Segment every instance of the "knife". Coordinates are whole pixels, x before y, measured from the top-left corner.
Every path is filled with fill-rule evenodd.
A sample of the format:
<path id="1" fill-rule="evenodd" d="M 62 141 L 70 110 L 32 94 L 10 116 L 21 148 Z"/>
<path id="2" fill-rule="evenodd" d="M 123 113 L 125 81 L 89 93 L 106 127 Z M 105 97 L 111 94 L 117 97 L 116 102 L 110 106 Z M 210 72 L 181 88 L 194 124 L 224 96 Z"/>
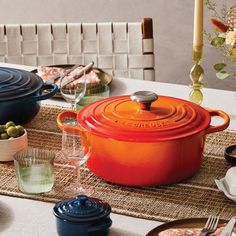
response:
<path id="1" fill-rule="evenodd" d="M 234 226 L 236 222 L 236 216 L 232 217 L 223 230 L 220 235 L 221 236 L 230 236 L 233 230 Z"/>

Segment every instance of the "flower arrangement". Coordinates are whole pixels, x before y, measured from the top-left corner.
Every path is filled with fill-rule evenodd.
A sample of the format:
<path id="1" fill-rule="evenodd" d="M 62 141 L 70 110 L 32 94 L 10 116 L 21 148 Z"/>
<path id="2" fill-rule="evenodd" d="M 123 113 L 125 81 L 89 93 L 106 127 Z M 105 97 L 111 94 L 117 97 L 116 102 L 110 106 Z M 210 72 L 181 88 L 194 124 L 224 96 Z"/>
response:
<path id="1" fill-rule="evenodd" d="M 231 61 L 236 69 L 236 4 L 229 8 L 228 9 L 226 5 L 222 5 L 222 7 L 220 10 L 220 14 L 217 10 L 217 4 L 212 0 L 205 0 L 204 3 L 207 7 L 213 14 L 210 19 L 212 26 L 213 24 L 214 29 L 213 33 L 205 33 L 212 46 L 220 50 L 224 56 L 226 61 L 222 62 L 223 63 L 218 63 L 214 65 L 214 69 L 216 70 L 216 74 L 217 78 L 221 79 L 225 79 L 230 76 L 236 79 L 236 71 L 226 71 L 228 70 L 226 62 L 227 61 Z"/>

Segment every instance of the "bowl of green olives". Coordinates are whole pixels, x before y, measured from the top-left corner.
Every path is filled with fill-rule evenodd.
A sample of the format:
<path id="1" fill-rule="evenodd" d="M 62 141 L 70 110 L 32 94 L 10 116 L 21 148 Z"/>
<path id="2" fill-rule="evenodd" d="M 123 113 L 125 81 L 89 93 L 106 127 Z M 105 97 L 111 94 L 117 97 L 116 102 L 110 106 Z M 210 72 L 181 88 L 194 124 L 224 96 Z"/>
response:
<path id="1" fill-rule="evenodd" d="M 10 121 L 5 124 L 0 124 L 0 148 L 1 152 L 0 157 L 0 162 L 5 161 L 11 161 L 13 160 L 13 156 L 15 153 L 28 147 L 28 141 L 26 128 L 25 130 L 24 127 L 20 125 L 16 125 L 14 122 Z"/>

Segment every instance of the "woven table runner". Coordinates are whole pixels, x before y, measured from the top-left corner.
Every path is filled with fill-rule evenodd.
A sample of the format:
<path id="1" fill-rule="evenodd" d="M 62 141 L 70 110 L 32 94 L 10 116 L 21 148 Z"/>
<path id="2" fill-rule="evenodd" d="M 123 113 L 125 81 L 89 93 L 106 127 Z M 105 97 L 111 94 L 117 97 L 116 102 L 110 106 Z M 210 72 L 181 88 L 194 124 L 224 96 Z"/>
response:
<path id="1" fill-rule="evenodd" d="M 218 190 L 213 179 L 219 179 L 223 177 L 230 166 L 224 159 L 224 150 L 227 145 L 236 144 L 236 133 L 227 131 L 207 135 L 204 156 L 204 160 L 199 171 L 192 177 L 179 183 L 167 186 L 151 187 L 126 187 L 108 183 L 92 173 L 85 167 L 82 168 L 82 182 L 94 187 L 94 197 L 104 200 L 110 204 L 113 212 L 146 219 L 165 221 L 176 219 L 194 217 L 207 217 L 211 214 L 218 215 L 223 219 L 228 219 L 236 214 L 236 203 L 226 198 L 223 193 Z M 56 124 L 56 115 L 63 110 L 57 107 L 42 107 L 39 113 L 33 120 L 25 126 L 28 132 L 29 145 L 35 147 L 41 147 L 55 150 L 56 154 L 55 169 L 55 184 L 52 191 L 48 193 L 37 195 L 28 195 L 20 192 L 17 187 L 13 162 L 3 163 L 0 164 L 0 194 L 43 201 L 54 202 L 69 198 L 68 193 L 63 192 L 64 187 L 72 183 L 75 179 L 73 167 L 63 162 L 63 159 L 60 152 L 61 146 L 61 133 Z"/>

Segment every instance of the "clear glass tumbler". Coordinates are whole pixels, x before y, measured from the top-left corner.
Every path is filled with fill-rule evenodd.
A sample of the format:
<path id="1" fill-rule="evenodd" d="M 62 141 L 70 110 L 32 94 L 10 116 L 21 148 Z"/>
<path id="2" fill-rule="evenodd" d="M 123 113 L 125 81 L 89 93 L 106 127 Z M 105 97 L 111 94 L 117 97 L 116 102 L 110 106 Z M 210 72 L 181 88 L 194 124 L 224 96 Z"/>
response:
<path id="1" fill-rule="evenodd" d="M 14 156 L 14 163 L 16 172 L 18 187 L 22 192 L 32 194 L 37 194 L 47 192 L 51 190 L 54 184 L 54 164 L 55 153 L 49 150 L 46 150 L 34 148 L 30 148 L 17 152 Z"/>

